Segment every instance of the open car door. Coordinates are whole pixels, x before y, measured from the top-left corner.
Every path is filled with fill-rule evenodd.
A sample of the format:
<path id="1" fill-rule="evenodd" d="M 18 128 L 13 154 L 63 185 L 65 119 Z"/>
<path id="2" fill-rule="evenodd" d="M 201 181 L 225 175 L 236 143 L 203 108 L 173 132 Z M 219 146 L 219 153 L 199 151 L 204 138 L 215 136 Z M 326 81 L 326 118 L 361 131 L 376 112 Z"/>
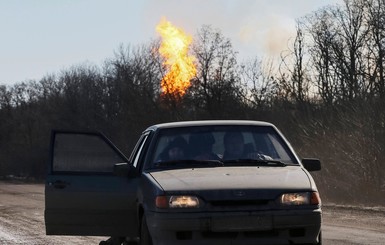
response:
<path id="1" fill-rule="evenodd" d="M 136 194 L 138 181 L 137 177 L 121 177 L 114 175 L 114 164 L 128 162 L 127 158 L 105 137 L 99 133 L 84 133 L 53 131 L 51 142 L 51 155 L 45 187 L 45 223 L 47 235 L 76 235 L 99 236 L 135 236 L 137 231 L 136 216 Z"/>

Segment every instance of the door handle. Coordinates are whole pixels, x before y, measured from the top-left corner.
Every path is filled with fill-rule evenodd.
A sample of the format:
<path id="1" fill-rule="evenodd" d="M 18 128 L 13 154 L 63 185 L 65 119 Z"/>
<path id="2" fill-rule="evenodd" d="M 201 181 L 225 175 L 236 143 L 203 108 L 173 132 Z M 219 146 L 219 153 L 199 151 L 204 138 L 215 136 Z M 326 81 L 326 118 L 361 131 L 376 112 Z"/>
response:
<path id="1" fill-rule="evenodd" d="M 61 189 L 63 189 L 67 187 L 67 185 L 70 185 L 70 183 L 64 181 L 58 180 L 54 182 L 49 182 L 49 184 L 50 186 L 54 186 L 54 188 Z"/>

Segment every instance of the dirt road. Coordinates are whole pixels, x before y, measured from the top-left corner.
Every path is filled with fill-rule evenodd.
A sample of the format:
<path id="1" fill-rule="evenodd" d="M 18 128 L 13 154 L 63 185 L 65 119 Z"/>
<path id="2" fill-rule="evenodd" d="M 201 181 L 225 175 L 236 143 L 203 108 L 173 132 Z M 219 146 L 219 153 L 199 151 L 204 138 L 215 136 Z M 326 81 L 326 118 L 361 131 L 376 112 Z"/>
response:
<path id="1" fill-rule="evenodd" d="M 81 237 L 45 236 L 44 217 L 44 186 L 40 184 L 33 184 L 13 183 L 0 181 L 0 244 L 34 244 L 38 245 L 49 244 L 97 244 L 106 237 Z M 385 240 L 385 207 L 376 209 L 371 208 L 363 209 L 345 207 L 327 206 L 323 207 L 324 213 L 323 218 L 324 222 L 323 227 L 323 245 L 361 244 L 384 244 Z"/>

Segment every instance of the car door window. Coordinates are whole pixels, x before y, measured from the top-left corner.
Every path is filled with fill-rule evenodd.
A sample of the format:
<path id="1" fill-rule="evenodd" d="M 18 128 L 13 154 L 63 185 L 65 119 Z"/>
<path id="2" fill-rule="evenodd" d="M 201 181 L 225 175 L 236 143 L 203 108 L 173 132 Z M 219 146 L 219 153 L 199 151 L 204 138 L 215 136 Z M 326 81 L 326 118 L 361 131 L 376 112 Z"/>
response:
<path id="1" fill-rule="evenodd" d="M 54 140 L 55 140 L 53 152 L 52 172 L 89 172 L 112 173 L 114 164 L 124 162 L 126 162 L 125 158 L 104 138 L 100 135 L 78 134 L 63 134 L 57 133 Z"/>

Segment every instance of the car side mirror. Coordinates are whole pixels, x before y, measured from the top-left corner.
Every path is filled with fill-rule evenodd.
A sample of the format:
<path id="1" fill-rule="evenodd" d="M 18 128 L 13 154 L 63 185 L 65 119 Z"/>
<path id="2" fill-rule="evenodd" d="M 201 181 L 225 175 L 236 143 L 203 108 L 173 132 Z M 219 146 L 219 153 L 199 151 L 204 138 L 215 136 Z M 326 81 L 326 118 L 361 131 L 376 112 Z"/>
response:
<path id="1" fill-rule="evenodd" d="M 321 163 L 319 159 L 308 158 L 304 158 L 303 160 L 302 158 L 302 163 L 305 169 L 309 171 L 317 171 L 321 170 Z"/>
<path id="2" fill-rule="evenodd" d="M 130 176 L 133 171 L 131 165 L 129 163 L 123 162 L 125 163 L 118 163 L 114 164 L 114 168 L 113 171 L 114 175 L 121 177 L 126 177 Z"/>

